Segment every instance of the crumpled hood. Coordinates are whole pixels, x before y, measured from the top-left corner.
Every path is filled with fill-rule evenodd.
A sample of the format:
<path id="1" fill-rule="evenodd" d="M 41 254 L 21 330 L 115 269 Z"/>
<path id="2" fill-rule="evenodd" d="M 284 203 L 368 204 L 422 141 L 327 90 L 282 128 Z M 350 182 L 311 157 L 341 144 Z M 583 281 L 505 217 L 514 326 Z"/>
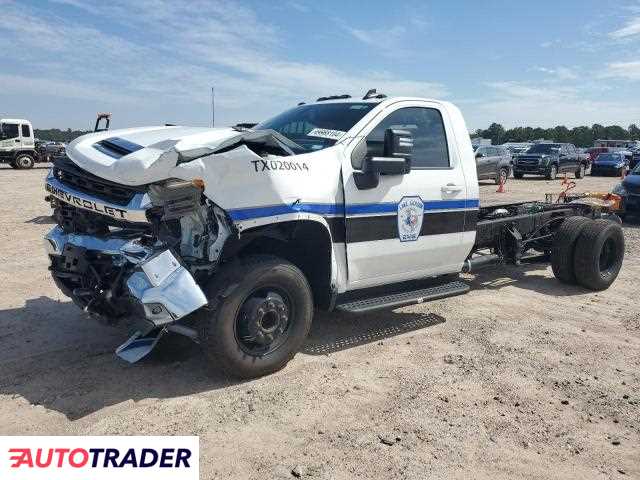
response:
<path id="1" fill-rule="evenodd" d="M 210 154 L 243 137 L 247 133 L 231 128 L 216 128 L 157 126 L 149 127 L 113 130 L 85 135 L 73 141 L 66 149 L 67 156 L 79 167 L 99 177 L 126 185 L 142 185 L 170 178 L 172 169 L 179 163 Z"/>

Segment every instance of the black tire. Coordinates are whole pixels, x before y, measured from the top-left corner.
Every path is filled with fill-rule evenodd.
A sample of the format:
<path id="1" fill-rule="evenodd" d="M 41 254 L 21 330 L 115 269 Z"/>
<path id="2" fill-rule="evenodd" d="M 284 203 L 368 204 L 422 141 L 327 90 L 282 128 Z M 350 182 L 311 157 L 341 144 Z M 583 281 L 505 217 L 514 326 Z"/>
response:
<path id="1" fill-rule="evenodd" d="M 574 252 L 577 241 L 582 231 L 591 220 L 585 217 L 575 216 L 566 219 L 559 228 L 554 237 L 551 252 L 551 264 L 554 275 L 557 279 L 564 283 L 571 284 L 577 284 L 574 269 Z"/>
<path id="2" fill-rule="evenodd" d="M 546 179 L 549 180 L 555 180 L 557 175 L 557 167 L 556 165 L 552 165 L 546 174 Z"/>
<path id="3" fill-rule="evenodd" d="M 519 172 L 514 172 L 514 178 L 517 179 L 522 179 L 524 176 L 524 174 Z"/>
<path id="4" fill-rule="evenodd" d="M 506 184 L 507 181 L 510 173 L 509 168 L 505 167 L 501 167 L 503 168 L 500 168 L 495 179 L 494 180 L 496 185 L 499 185 L 501 182 L 501 176 L 502 178 L 502 184 Z"/>
<path id="5" fill-rule="evenodd" d="M 584 178 L 586 172 L 586 168 L 584 164 L 580 164 L 579 168 L 578 169 L 575 173 L 575 177 L 576 179 L 580 179 Z"/>
<path id="6" fill-rule="evenodd" d="M 16 168 L 21 169 L 30 169 L 34 167 L 35 162 L 32 156 L 28 154 L 19 154 L 14 161 Z"/>
<path id="7" fill-rule="evenodd" d="M 280 370 L 292 359 L 302 346 L 311 326 L 313 314 L 313 299 L 311 289 L 305 276 L 295 265 L 283 259 L 272 256 L 256 255 L 237 260 L 224 266 L 207 288 L 209 306 L 199 311 L 197 320 L 204 352 L 211 366 L 231 376 L 242 378 L 255 378 Z M 256 337 L 265 340 L 261 330 L 267 315 L 271 315 L 270 326 L 276 323 L 275 338 L 268 346 L 260 345 Z M 273 309 L 270 296 L 279 297 L 286 309 L 281 310 L 286 314 L 279 316 L 278 303 L 273 311 L 265 311 L 267 303 Z M 247 341 L 249 328 L 254 328 L 254 336 Z M 260 332 L 256 336 L 256 325 Z M 272 289 L 279 294 L 271 294 Z M 267 298 L 255 298 L 262 295 Z M 257 315 L 251 316 L 251 311 Z"/>
<path id="8" fill-rule="evenodd" d="M 588 224 L 583 230 L 577 242 L 574 257 L 574 267 L 576 278 L 579 284 L 591 290 L 600 291 L 608 288 L 618 276 L 623 261 L 625 244 L 623 231 L 619 223 L 608 220 L 600 219 Z"/>

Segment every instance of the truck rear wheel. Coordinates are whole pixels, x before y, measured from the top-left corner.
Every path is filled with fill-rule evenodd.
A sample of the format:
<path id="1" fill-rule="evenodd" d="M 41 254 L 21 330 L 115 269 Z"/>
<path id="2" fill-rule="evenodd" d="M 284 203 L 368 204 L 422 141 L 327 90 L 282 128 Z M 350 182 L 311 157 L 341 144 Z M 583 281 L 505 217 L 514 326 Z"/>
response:
<path id="1" fill-rule="evenodd" d="M 269 374 L 282 369 L 295 355 L 302 346 L 310 330 L 313 314 L 313 299 L 311 289 L 303 273 L 293 264 L 276 256 L 252 256 L 229 263 L 221 269 L 208 289 L 209 306 L 200 311 L 198 321 L 204 352 L 212 367 L 219 369 L 232 376 L 243 378 L 253 378 Z"/>
<path id="2" fill-rule="evenodd" d="M 566 219 L 555 234 L 551 251 L 551 263 L 554 276 L 563 283 L 571 284 L 575 284 L 576 280 L 574 268 L 574 254 L 577 241 L 582 231 L 591 220 L 585 217 L 575 216 Z"/>
<path id="3" fill-rule="evenodd" d="M 35 162 L 34 161 L 33 157 L 27 154 L 21 154 L 17 156 L 17 157 L 14 161 L 16 168 L 21 169 L 29 169 L 33 168 Z"/>
<path id="4" fill-rule="evenodd" d="M 624 256 L 624 250 L 625 246 L 623 230 L 618 223 L 603 219 L 599 219 L 586 225 L 582 231 L 577 243 L 574 258 L 574 268 L 577 281 L 586 288 L 597 291 L 607 289 L 617 277 L 621 268 Z"/>

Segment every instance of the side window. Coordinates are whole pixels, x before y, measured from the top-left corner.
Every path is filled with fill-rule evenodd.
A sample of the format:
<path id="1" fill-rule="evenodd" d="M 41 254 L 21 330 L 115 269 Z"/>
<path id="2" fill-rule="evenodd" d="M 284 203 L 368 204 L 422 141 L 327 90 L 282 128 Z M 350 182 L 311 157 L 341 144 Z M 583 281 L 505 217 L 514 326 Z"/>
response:
<path id="1" fill-rule="evenodd" d="M 389 128 L 405 129 L 412 133 L 414 144 L 411 160 L 412 168 L 418 169 L 423 168 L 448 168 L 450 164 L 447 142 L 443 119 L 439 111 L 433 108 L 413 107 L 408 107 L 397 110 L 384 119 L 380 123 L 366 138 L 368 155 L 375 156 L 382 156 L 385 130 Z"/>
<path id="2" fill-rule="evenodd" d="M 26 137 L 27 138 L 31 136 L 29 125 L 21 125 L 21 133 L 22 137 Z"/>
<path id="3" fill-rule="evenodd" d="M 11 139 L 18 138 L 18 124 L 7 123 L 3 123 L 5 124 L 2 124 L 2 130 L 5 139 Z"/>

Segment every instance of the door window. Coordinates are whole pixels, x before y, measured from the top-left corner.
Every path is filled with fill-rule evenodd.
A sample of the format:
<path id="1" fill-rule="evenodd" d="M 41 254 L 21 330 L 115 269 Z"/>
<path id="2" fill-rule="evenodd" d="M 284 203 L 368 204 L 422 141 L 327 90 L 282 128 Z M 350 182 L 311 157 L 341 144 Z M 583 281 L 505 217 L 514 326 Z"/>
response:
<path id="1" fill-rule="evenodd" d="M 21 125 L 21 133 L 23 138 L 27 138 L 31 136 L 30 129 L 29 125 Z"/>
<path id="2" fill-rule="evenodd" d="M 383 156 L 385 130 L 390 128 L 407 130 L 412 133 L 414 145 L 411 160 L 412 169 L 431 168 L 450 168 L 450 162 L 446 135 L 443 120 L 440 112 L 434 108 L 408 107 L 397 110 L 382 120 L 366 138 L 368 155 L 373 156 Z"/>
<path id="3" fill-rule="evenodd" d="M 11 139 L 18 138 L 18 124 L 7 123 L 3 123 L 5 124 L 2 124 L 2 131 L 4 139 Z"/>

